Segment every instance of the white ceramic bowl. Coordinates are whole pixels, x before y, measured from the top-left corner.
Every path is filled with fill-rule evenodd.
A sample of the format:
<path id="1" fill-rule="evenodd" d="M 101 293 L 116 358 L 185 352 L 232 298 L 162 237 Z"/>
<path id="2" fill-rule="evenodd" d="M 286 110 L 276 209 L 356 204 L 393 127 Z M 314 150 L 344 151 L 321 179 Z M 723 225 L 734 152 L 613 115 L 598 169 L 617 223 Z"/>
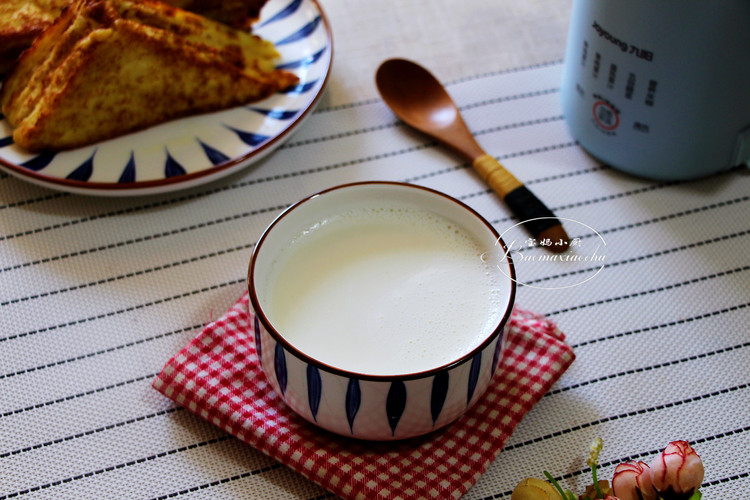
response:
<path id="1" fill-rule="evenodd" d="M 451 423 L 465 413 L 484 393 L 499 363 L 515 294 L 514 268 L 500 237 L 490 224 L 468 206 L 440 192 L 408 184 L 385 182 L 366 182 L 339 186 L 314 195 L 295 204 L 282 213 L 266 230 L 255 247 L 248 271 L 248 285 L 252 307 L 256 315 L 255 337 L 262 368 L 273 388 L 295 412 L 318 426 L 338 434 L 361 439 L 382 441 L 409 438 L 425 434 Z M 405 204 L 427 210 L 456 224 L 488 250 L 483 255 L 500 276 L 503 298 L 486 336 L 467 353 L 428 369 L 410 370 L 395 374 L 377 375 L 338 368 L 314 358 L 293 345 L 270 321 L 262 288 L 275 258 L 300 231 L 360 203 Z"/>

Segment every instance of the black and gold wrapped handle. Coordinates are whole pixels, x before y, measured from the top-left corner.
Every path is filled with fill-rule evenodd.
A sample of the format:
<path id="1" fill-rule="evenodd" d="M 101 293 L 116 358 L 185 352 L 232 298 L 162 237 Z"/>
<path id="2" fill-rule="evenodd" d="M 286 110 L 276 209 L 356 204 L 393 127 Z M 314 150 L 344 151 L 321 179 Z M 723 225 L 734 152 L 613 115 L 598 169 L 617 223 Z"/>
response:
<path id="1" fill-rule="evenodd" d="M 524 225 L 530 233 L 541 241 L 548 240 L 553 244 L 546 246 L 553 251 L 561 252 L 569 247 L 569 238 L 559 221 L 550 209 L 500 163 L 493 157 L 487 154 L 483 154 L 473 160 L 473 167 L 479 175 L 503 200 L 517 217 L 522 221 L 526 221 Z"/>

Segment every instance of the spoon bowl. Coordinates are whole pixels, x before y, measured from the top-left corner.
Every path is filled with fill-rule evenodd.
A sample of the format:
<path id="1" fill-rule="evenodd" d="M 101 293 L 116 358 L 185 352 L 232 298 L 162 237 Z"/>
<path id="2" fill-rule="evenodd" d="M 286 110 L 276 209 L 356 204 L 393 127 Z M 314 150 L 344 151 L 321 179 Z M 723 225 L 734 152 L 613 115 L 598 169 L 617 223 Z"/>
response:
<path id="1" fill-rule="evenodd" d="M 389 59 L 382 64 L 376 74 L 376 84 L 384 100 L 398 117 L 408 125 L 432 137 L 451 149 L 470 160 L 482 155 L 483 151 L 476 141 L 463 120 L 458 108 L 445 89 L 435 77 L 423 67 L 404 59 Z"/>

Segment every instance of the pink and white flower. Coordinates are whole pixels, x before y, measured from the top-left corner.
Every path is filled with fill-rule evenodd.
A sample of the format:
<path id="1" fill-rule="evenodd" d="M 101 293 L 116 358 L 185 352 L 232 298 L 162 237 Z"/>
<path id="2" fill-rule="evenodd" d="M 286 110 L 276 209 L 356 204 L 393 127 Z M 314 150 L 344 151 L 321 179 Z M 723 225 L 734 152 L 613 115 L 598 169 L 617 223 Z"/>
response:
<path id="1" fill-rule="evenodd" d="M 664 451 L 653 460 L 650 469 L 650 475 L 653 486 L 664 500 L 688 500 L 700 486 L 704 476 L 704 467 L 701 459 L 687 441 L 675 441 L 668 444 Z"/>
<path id="2" fill-rule="evenodd" d="M 643 462 L 629 461 L 618 465 L 615 470 L 612 481 L 612 485 L 614 493 L 620 500 L 657 500 L 657 494 L 653 487 L 650 472 L 649 466 Z"/>

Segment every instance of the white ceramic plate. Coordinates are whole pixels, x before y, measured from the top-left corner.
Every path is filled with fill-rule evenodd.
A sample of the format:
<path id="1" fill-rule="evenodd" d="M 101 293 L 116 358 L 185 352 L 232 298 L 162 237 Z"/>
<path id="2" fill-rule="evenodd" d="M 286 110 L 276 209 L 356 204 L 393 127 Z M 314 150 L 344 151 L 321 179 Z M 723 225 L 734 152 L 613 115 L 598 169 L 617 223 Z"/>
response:
<path id="1" fill-rule="evenodd" d="M 274 43 L 282 57 L 277 65 L 299 76 L 299 85 L 261 101 L 232 109 L 175 120 L 137 132 L 78 149 L 55 153 L 32 154 L 12 142 L 12 128 L 0 114 L 0 169 L 35 184 L 67 192 L 105 196 L 128 196 L 163 193 L 204 184 L 235 172 L 260 159 L 282 144 L 312 111 L 326 85 L 332 60 L 332 38 L 330 26 L 317 0 L 269 0 L 253 30 L 257 35 Z"/>

